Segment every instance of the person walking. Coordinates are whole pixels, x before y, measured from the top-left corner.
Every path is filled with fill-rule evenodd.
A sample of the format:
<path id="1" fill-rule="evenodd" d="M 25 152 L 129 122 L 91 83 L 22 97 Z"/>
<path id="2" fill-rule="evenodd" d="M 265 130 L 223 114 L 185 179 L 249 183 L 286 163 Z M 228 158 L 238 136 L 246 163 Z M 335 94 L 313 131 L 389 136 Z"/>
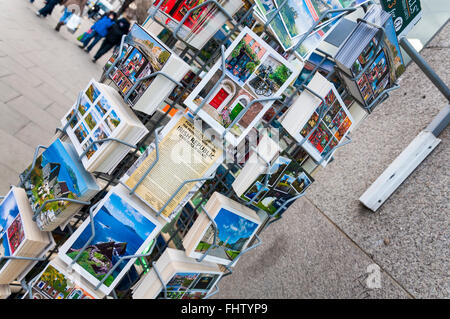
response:
<path id="1" fill-rule="evenodd" d="M 128 34 L 130 26 L 130 22 L 128 21 L 127 17 L 122 17 L 121 19 L 117 20 L 115 24 L 109 29 L 108 33 L 102 43 L 100 47 L 94 56 L 92 60 L 95 63 L 99 58 L 105 54 L 112 48 L 116 46 L 120 45 L 121 41 L 123 35 Z"/>
<path id="2" fill-rule="evenodd" d="M 45 17 L 52 14 L 52 12 L 56 5 L 61 4 L 61 2 L 64 0 L 48 0 L 44 7 L 37 11 L 36 14 L 37 16 L 41 17 Z"/>
<path id="3" fill-rule="evenodd" d="M 83 44 L 78 47 L 84 48 L 86 52 L 90 52 L 90 51 L 100 40 L 106 36 L 110 27 L 114 25 L 116 17 L 116 13 L 111 11 L 107 15 L 103 16 L 100 20 L 93 24 L 91 28 L 91 32 L 82 40 Z M 88 46 L 89 42 L 93 39 L 92 43 Z"/>
<path id="4" fill-rule="evenodd" d="M 85 6 L 88 0 L 63 0 L 61 4 L 65 7 L 64 12 L 59 21 L 55 27 L 55 31 L 60 31 L 61 26 L 65 25 L 68 21 L 74 12 L 82 16 L 84 9 Z"/>

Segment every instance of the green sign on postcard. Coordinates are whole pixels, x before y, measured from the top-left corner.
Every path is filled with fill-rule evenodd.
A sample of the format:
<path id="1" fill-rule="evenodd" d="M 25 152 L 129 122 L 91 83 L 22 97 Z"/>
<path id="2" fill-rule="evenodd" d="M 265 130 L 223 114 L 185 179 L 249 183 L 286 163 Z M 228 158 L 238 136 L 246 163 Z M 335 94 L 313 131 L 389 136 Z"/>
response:
<path id="1" fill-rule="evenodd" d="M 398 38 L 405 36 L 420 19 L 422 14 L 420 0 L 379 0 L 384 10 L 388 12 L 392 15 L 396 32 Z"/>

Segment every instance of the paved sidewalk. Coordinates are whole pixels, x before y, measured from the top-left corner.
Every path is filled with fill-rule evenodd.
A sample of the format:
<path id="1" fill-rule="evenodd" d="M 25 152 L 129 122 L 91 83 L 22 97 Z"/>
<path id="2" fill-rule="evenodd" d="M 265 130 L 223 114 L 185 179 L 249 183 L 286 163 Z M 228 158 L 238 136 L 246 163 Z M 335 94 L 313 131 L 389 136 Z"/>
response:
<path id="1" fill-rule="evenodd" d="M 62 27 L 60 34 L 53 30 L 61 14 L 62 6 L 55 7 L 52 17 L 40 18 L 35 15 L 35 11 L 43 6 L 43 0 L 37 0 L 33 5 L 26 0 L 0 1 L 0 155 L 0 194 L 7 192 L 10 184 L 17 184 L 18 180 L 17 174 L 23 171 L 30 164 L 36 145 L 46 144 L 53 135 L 56 127 L 60 126 L 60 120 L 75 101 L 79 91 L 85 87 L 91 78 L 99 79 L 101 72 L 101 68 L 108 56 L 107 54 L 95 64 L 91 62 L 90 56 L 77 47 L 76 37 L 89 28 L 91 22 L 85 19 L 75 36 Z M 97 44 L 90 55 L 94 55 L 100 44 Z"/>

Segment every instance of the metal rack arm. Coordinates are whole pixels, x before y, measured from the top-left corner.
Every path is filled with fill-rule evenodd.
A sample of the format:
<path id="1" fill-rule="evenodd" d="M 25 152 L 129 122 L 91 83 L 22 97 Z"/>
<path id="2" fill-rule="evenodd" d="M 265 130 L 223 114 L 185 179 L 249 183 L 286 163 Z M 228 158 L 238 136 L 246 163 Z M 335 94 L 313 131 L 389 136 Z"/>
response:
<path id="1" fill-rule="evenodd" d="M 82 159 L 89 151 L 95 144 L 97 144 L 110 141 L 116 142 L 127 146 L 133 149 L 137 149 L 137 145 L 133 145 L 122 140 L 115 138 L 109 137 L 107 138 L 96 140 L 89 144 L 85 150 L 79 155 L 79 159 L 82 160 Z"/>
<path id="2" fill-rule="evenodd" d="M 81 103 L 81 99 L 84 93 L 82 90 L 78 95 L 77 98 L 74 109 L 73 108 L 74 113 L 62 128 L 56 128 L 56 132 L 61 132 L 62 134 L 66 134 L 67 130 L 67 129 L 72 121 L 75 119 L 78 114 L 78 107 Z"/>
<path id="3" fill-rule="evenodd" d="M 155 159 L 143 175 L 132 189 L 131 189 L 129 194 L 132 195 L 134 194 L 136 190 L 143 181 L 148 175 L 159 160 L 159 134 L 163 127 L 158 127 L 160 128 L 155 129 L 154 133 L 155 135 L 155 143 L 154 141 L 156 154 Z M 129 187 L 125 185 L 127 188 Z"/>
<path id="4" fill-rule="evenodd" d="M 271 163 L 267 161 L 264 157 L 261 156 L 254 146 L 251 147 L 251 148 L 259 158 L 263 160 L 265 163 L 267 168 L 266 170 L 264 187 L 261 187 L 260 189 L 255 196 L 253 196 L 251 200 L 245 204 L 248 205 L 246 206 L 253 204 L 254 201 L 267 186 L 270 177 Z"/>
<path id="5" fill-rule="evenodd" d="M 39 207 L 35 212 L 35 213 L 33 216 L 33 221 L 36 221 L 37 216 L 40 214 L 45 206 L 50 203 L 53 202 L 63 201 L 72 203 L 85 205 L 89 205 L 91 203 L 88 201 L 83 201 L 75 199 L 67 198 L 53 198 L 55 199 L 51 199 L 44 201 L 45 202 L 41 205 Z"/>
<path id="6" fill-rule="evenodd" d="M 10 260 L 20 260 L 37 261 L 43 261 L 46 259 L 43 257 L 40 258 L 36 257 L 31 257 L 13 256 L 1 256 L 0 259 L 0 261 L 5 260 L 3 259 Z"/>
<path id="7" fill-rule="evenodd" d="M 105 73 L 103 77 L 106 79 L 109 75 L 115 66 L 123 59 L 122 54 L 124 42 L 127 35 L 123 34 L 125 35 L 122 35 L 121 42 L 119 48 L 118 54 L 115 60 L 114 61 Z"/>
<path id="8" fill-rule="evenodd" d="M 138 79 L 137 80 L 126 94 L 124 98 L 125 102 L 129 102 L 129 99 L 131 95 L 136 89 L 138 85 L 144 81 L 157 76 L 158 75 L 164 76 L 166 78 L 174 83 L 178 86 L 183 86 L 183 84 L 176 80 L 172 77 L 166 73 L 161 71 L 157 71 Z"/>
<path id="9" fill-rule="evenodd" d="M 150 13 L 148 17 L 148 19 L 154 19 L 155 16 L 158 10 L 159 10 L 162 5 L 164 1 L 165 0 L 159 0 L 159 2 L 154 9 L 152 8 L 153 6 L 153 5 L 147 10 L 149 11 L 154 10 L 154 12 Z"/>
<path id="10" fill-rule="evenodd" d="M 352 142 L 352 138 L 351 140 L 350 136 L 346 135 L 345 138 L 348 140 L 344 142 L 342 142 L 337 145 L 327 154 L 323 157 L 321 159 L 318 163 L 318 165 L 322 164 L 323 162 L 328 160 L 334 152 L 335 150 Z"/>
<path id="11" fill-rule="evenodd" d="M 282 212 L 286 209 L 289 204 L 298 199 L 302 197 L 306 194 L 306 190 L 303 191 L 303 192 L 291 198 L 283 203 L 273 214 L 269 215 L 269 220 L 266 225 L 265 225 L 263 230 L 264 230 L 273 223 L 277 221 L 281 220 L 282 216 Z"/>
<path id="12" fill-rule="evenodd" d="M 214 289 L 216 289 L 212 292 L 210 292 L 202 299 L 208 299 L 213 296 L 219 293 L 220 290 L 218 286 L 218 283 L 216 283 L 213 288 Z"/>
<path id="13" fill-rule="evenodd" d="M 157 267 L 155 262 L 152 262 L 152 265 L 153 269 L 155 272 L 163 287 L 164 295 L 164 299 L 168 299 L 167 296 L 167 288 L 166 284 L 163 279 Z"/>
<path id="14" fill-rule="evenodd" d="M 3 259 L 19 260 L 40 261 L 44 261 L 48 259 L 44 257 L 31 257 L 11 256 L 2 256 L 4 257 L 0 257 L 0 261 Z M 25 278 L 24 278 L 20 281 L 21 285 L 26 292 L 25 295 L 28 294 L 30 295 L 30 299 L 32 299 L 32 292 L 31 287 L 33 282 L 34 283 L 39 277 L 37 276 L 33 279 L 27 284 Z M 41 254 L 46 254 L 47 252 L 53 244 L 51 241 L 42 251 Z"/>
<path id="15" fill-rule="evenodd" d="M 22 279 L 20 283 L 21 283 L 21 287 L 26 291 L 24 295 L 24 298 L 27 295 L 29 295 L 29 299 L 33 299 L 32 288 L 32 284 L 36 281 L 38 277 L 36 277 L 28 283 L 24 280 L 26 279 Z"/>
<path id="16" fill-rule="evenodd" d="M 204 212 L 210 221 L 211 223 L 212 228 L 213 226 L 214 232 L 213 242 L 210 246 L 200 258 L 196 258 L 197 263 L 198 262 L 202 262 L 204 259 L 209 253 L 211 249 L 218 247 L 217 243 L 216 245 L 217 240 L 218 230 L 216 222 L 214 220 L 204 207 L 205 206 L 201 206 L 202 211 Z"/>
<path id="17" fill-rule="evenodd" d="M 123 261 L 125 260 L 137 258 L 146 257 L 152 254 L 153 250 L 156 245 L 156 240 L 154 240 L 154 242 L 151 248 L 148 253 L 142 254 L 137 254 L 133 255 L 125 256 L 120 257 L 118 261 L 115 264 L 108 272 L 109 273 L 105 274 L 101 281 L 99 282 L 95 288 L 97 291 L 104 282 Z"/>
<path id="18" fill-rule="evenodd" d="M 35 150 L 33 157 L 32 165 L 31 166 L 27 173 L 23 178 L 23 179 L 20 184 L 22 186 L 24 185 L 25 181 L 29 179 L 30 176 L 32 171 L 34 170 L 36 163 L 36 162 L 39 152 L 40 149 L 47 149 L 47 147 L 42 145 L 38 145 L 38 146 Z"/>
<path id="19" fill-rule="evenodd" d="M 216 244 L 217 240 L 218 232 L 218 228 L 216 223 L 214 220 L 204 207 L 202 206 L 201 208 L 211 222 L 211 226 L 213 227 L 215 231 L 214 235 L 213 242 L 208 248 L 205 252 L 200 258 L 196 258 L 196 262 L 201 262 L 206 258 L 204 257 L 208 256 L 211 250 L 220 246 Z M 235 257 L 233 261 L 232 261 L 227 265 L 224 266 L 231 271 L 231 268 L 242 255 L 255 248 L 261 244 L 262 242 L 257 234 L 254 235 L 258 243 L 246 248 L 239 253 L 238 256 Z M 221 247 L 226 250 L 231 250 L 225 247 Z"/>
<path id="20" fill-rule="evenodd" d="M 178 40 L 182 40 L 178 37 L 178 33 L 184 23 L 191 14 L 193 12 L 211 3 L 213 3 L 228 19 L 229 20 L 233 20 L 232 16 L 215 0 L 207 0 L 201 4 L 194 7 L 187 11 L 186 13 L 173 32 L 173 36 Z"/>
<path id="21" fill-rule="evenodd" d="M 270 16 L 267 20 L 263 27 L 266 32 L 267 30 L 267 29 L 271 22 L 273 21 L 277 14 L 279 14 L 282 8 L 287 4 L 288 0 L 284 0 L 278 7 L 275 11 L 270 12 L 271 15 Z"/>
<path id="22" fill-rule="evenodd" d="M 257 234 L 254 234 L 255 238 L 258 242 L 255 244 L 251 246 L 246 248 L 240 252 L 238 256 L 227 266 L 230 267 L 234 266 L 234 265 L 241 256 L 259 246 L 262 244 L 262 241 Z"/>
<path id="23" fill-rule="evenodd" d="M 371 113 L 373 109 L 373 108 L 384 101 L 389 97 L 389 93 L 401 87 L 397 83 L 393 83 L 395 84 L 391 87 L 387 89 L 386 89 L 373 100 L 369 105 L 363 107 L 370 113 Z"/>
<path id="24" fill-rule="evenodd" d="M 195 179 L 185 180 L 170 197 L 166 202 L 160 209 L 156 214 L 156 216 L 160 216 L 164 210 L 175 197 L 185 185 L 189 183 L 196 182 L 204 181 L 213 179 L 215 177 L 215 173 L 208 177 L 199 178 Z"/>
<path id="25" fill-rule="evenodd" d="M 213 94 L 220 84 L 224 79 L 226 75 L 225 74 L 225 46 L 223 45 L 220 47 L 221 51 L 221 58 L 222 74 L 220 77 L 208 93 L 204 99 L 203 99 L 194 112 L 191 112 L 195 119 L 196 118 L 198 113 L 203 107 L 206 103 L 206 102 L 211 96 Z"/>
<path id="26" fill-rule="evenodd" d="M 250 108 L 253 105 L 257 103 L 258 103 L 271 101 L 283 99 L 282 98 L 281 96 L 278 96 L 274 97 L 270 97 L 257 99 L 253 100 L 240 112 L 239 113 L 233 121 L 224 131 L 222 135 L 223 139 L 226 135 L 232 128 L 246 113 Z"/>
<path id="27" fill-rule="evenodd" d="M 97 203 L 90 207 L 89 214 L 91 229 L 91 233 L 92 233 L 88 240 L 85 244 L 79 251 L 78 253 L 72 261 L 69 266 L 72 267 L 81 256 L 81 255 L 91 243 L 95 236 L 95 227 L 93 217 L 93 212 L 100 203 L 99 201 L 98 203 Z"/>

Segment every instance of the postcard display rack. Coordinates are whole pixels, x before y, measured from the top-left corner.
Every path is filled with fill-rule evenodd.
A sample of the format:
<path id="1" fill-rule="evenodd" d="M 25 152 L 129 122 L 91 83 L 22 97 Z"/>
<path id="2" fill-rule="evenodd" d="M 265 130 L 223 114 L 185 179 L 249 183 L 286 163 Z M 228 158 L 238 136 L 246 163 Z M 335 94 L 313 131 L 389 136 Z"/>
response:
<path id="1" fill-rule="evenodd" d="M 164 41 L 182 59 L 193 69 L 194 76 L 187 81 L 180 81 L 159 69 L 138 79 L 122 93 L 125 103 L 129 102 L 130 97 L 142 82 L 161 76 L 174 85 L 178 91 L 173 99 L 165 98 L 161 107 L 152 114 L 134 111 L 149 132 L 136 146 L 112 137 L 92 141 L 79 156 L 81 160 L 96 143 L 116 143 L 130 147 L 130 152 L 110 174 L 96 172 L 92 173 L 102 185 L 102 189 L 89 202 L 66 198 L 56 198 L 46 201 L 34 210 L 35 218 L 48 203 L 56 201 L 65 201 L 85 205 L 65 226 L 52 231 L 55 241 L 42 257 L 0 257 L 31 260 L 35 262 L 12 285 L 22 286 L 21 293 L 12 294 L 10 298 L 33 298 L 32 287 L 49 261 L 53 259 L 65 242 L 83 222 L 90 221 L 91 235 L 67 268 L 71 269 L 90 244 L 96 233 L 93 214 L 110 189 L 120 185 L 128 191 L 129 196 L 134 196 L 136 190 L 160 160 L 160 132 L 176 111 L 182 113 L 189 109 L 183 105 L 183 96 L 191 92 L 200 78 L 217 62 L 225 70 L 225 47 L 246 28 L 263 30 L 260 37 L 289 61 L 300 58 L 294 52 L 308 37 L 326 24 L 338 21 L 358 10 L 366 12 L 372 2 L 367 0 L 362 6 L 328 10 L 318 17 L 292 48 L 284 52 L 269 29 L 269 24 L 289 0 L 278 1 L 271 17 L 263 24 L 251 18 L 257 4 L 243 1 L 243 7 L 234 15 L 227 12 L 223 5 L 224 1 L 208 0 L 187 10 L 181 20 L 173 21 L 177 26 L 169 28 L 153 16 L 164 2 L 160 0 L 147 20 L 160 25 L 163 30 L 159 36 L 168 34 Z M 104 294 L 111 298 L 132 298 L 132 288 L 153 268 L 163 287 L 162 296 L 168 297 L 168 291 L 160 269 L 156 268 L 155 263 L 168 247 L 183 250 L 182 241 L 199 214 L 206 214 L 211 223 L 213 234 L 212 244 L 196 262 L 202 262 L 212 249 L 219 247 L 218 230 L 216 223 L 204 206 L 214 192 L 218 192 L 254 210 L 261 220 L 260 226 L 245 248 L 240 251 L 236 260 L 261 244 L 260 233 L 273 223 L 281 219 L 284 212 L 291 203 L 305 195 L 305 190 L 289 198 L 270 214 L 254 206 L 254 201 L 268 185 L 271 174 L 272 162 L 258 152 L 257 148 L 244 145 L 244 152 L 235 147 L 231 156 L 235 160 L 220 165 L 215 174 L 201 178 L 184 180 L 163 205 L 156 212 L 156 219 L 186 185 L 196 185 L 190 192 L 195 196 L 184 203 L 174 218 L 164 226 L 148 247 L 142 253 L 121 256 L 116 263 L 94 287 L 96 292 L 121 263 L 133 260 L 133 264 L 119 282 Z M 329 107 L 324 97 L 308 87 L 308 83 L 327 61 L 333 61 L 333 56 L 318 47 L 313 52 L 322 58 L 306 77 L 292 83 L 280 96 L 256 98 L 243 107 L 241 111 L 221 134 L 222 140 L 255 103 L 273 103 L 266 114 L 271 114 L 270 118 L 260 119 L 254 128 L 259 134 L 269 128 L 279 128 L 279 140 L 286 138 L 285 151 L 297 150 L 295 154 L 302 150 L 302 146 L 317 129 Z M 179 31 L 192 14 L 196 14 L 204 8 L 226 16 L 226 31 L 223 37 L 210 39 L 215 45 L 212 54 L 205 59 L 204 51 L 196 48 L 179 36 Z M 306 136 L 300 141 L 293 140 L 278 121 L 292 103 L 304 91 L 321 100 L 319 118 Z M 262 185 L 253 198 L 247 201 L 236 195 L 228 178 L 243 168 L 251 153 L 264 162 L 267 170 Z M 154 159 L 134 187 L 127 186 L 121 179 L 150 144 L 156 154 Z M 317 161 L 306 153 L 301 163 L 302 168 L 311 176 L 331 159 L 335 150 L 349 143 L 351 139 L 348 135 L 334 149 Z M 122 63 L 125 37 L 99 81 L 113 86 L 111 76 L 113 68 Z M 367 115 L 388 97 L 390 91 L 399 86 L 393 84 L 368 105 L 360 105 L 354 100 L 349 108 L 353 106 L 364 110 Z M 60 138 L 67 136 L 66 132 L 72 120 L 76 119 L 78 111 L 74 107 L 74 112 L 63 127 L 55 129 Z M 197 120 L 199 112 L 205 105 L 210 93 L 188 116 L 192 121 Z M 343 100 L 352 99 L 342 81 L 342 85 L 336 88 Z M 233 261 L 226 265 L 222 265 L 223 273 L 222 278 L 232 274 Z M 336 68 L 326 75 L 327 80 L 337 76 L 343 77 L 343 72 Z M 47 147 L 40 145 L 36 150 L 29 174 L 33 170 L 40 150 Z M 208 93 L 215 91 L 225 76 L 224 71 Z M 19 187 L 25 187 L 29 173 L 21 176 Z M 210 297 L 219 292 L 217 283 L 205 297 Z M 224 147 L 223 153 L 229 155 L 229 150 Z M 383 27 L 376 26 L 382 35 Z M 81 95 L 76 104 L 80 104 Z"/>

